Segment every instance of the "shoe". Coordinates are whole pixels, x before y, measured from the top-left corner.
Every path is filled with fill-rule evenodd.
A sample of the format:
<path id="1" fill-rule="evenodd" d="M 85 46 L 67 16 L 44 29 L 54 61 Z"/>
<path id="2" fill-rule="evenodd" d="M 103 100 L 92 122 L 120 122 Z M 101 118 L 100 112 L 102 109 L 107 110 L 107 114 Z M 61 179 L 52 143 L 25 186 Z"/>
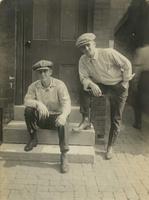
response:
<path id="1" fill-rule="evenodd" d="M 24 151 L 30 151 L 35 147 L 36 147 L 38 143 L 37 139 L 30 139 L 29 141 L 24 148 Z"/>
<path id="2" fill-rule="evenodd" d="M 65 153 L 61 153 L 60 159 L 60 163 L 61 173 L 67 173 L 69 170 L 68 161 L 67 154 Z"/>
<path id="3" fill-rule="evenodd" d="M 71 129 L 75 132 L 78 132 L 82 130 L 85 130 L 91 128 L 91 122 L 90 124 L 89 120 L 83 120 L 79 125 L 78 127 Z"/>
<path id="4" fill-rule="evenodd" d="M 106 156 L 107 161 L 108 160 L 112 159 L 112 152 L 113 150 L 111 146 L 110 145 L 107 149 Z"/>

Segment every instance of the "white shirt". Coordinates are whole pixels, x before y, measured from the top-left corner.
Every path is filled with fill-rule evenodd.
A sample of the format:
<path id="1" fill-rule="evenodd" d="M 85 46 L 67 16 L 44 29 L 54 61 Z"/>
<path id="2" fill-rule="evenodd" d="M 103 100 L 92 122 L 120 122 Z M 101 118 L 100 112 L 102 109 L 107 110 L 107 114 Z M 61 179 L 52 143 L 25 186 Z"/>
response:
<path id="1" fill-rule="evenodd" d="M 50 114 L 56 113 L 60 113 L 66 116 L 66 117 L 70 114 L 71 108 L 71 102 L 69 94 L 66 86 L 62 81 L 51 77 L 51 83 L 48 88 L 43 87 L 40 80 L 38 80 L 31 84 L 29 87 L 26 95 L 24 101 L 25 106 L 28 106 L 36 108 L 38 101 L 42 102 L 47 108 L 48 109 Z"/>
<path id="2" fill-rule="evenodd" d="M 89 56 L 83 55 L 82 55 L 79 61 L 79 70 L 80 80 L 83 85 L 84 85 L 84 89 L 87 89 L 89 83 L 93 82 L 97 83 L 101 83 L 105 85 L 114 85 L 121 81 L 128 82 L 132 77 L 132 67 L 130 61 L 125 57 L 121 54 L 115 50 L 111 48 L 104 49 L 96 48 L 94 57 L 92 58 L 87 57 Z"/>

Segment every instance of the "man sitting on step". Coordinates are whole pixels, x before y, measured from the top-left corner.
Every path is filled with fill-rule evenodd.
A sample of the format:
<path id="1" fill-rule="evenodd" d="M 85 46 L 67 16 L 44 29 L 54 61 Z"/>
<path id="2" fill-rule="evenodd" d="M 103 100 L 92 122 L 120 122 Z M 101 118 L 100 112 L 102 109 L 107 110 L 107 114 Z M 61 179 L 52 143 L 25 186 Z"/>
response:
<path id="1" fill-rule="evenodd" d="M 36 72 L 40 79 L 32 83 L 29 87 L 26 95 L 24 100 L 25 106 L 25 120 L 30 137 L 30 138 L 24 149 L 25 151 L 29 151 L 36 147 L 38 143 L 37 136 L 37 131 L 38 127 L 44 129 L 53 129 L 57 128 L 58 132 L 59 139 L 59 143 L 61 154 L 60 158 L 61 164 L 61 172 L 64 173 L 68 171 L 67 153 L 69 149 L 68 140 L 68 131 L 65 131 L 65 127 L 67 122 L 67 118 L 70 113 L 71 109 L 71 102 L 69 94 L 66 85 L 60 80 L 56 79 L 51 76 L 52 74 L 53 62 L 45 60 L 41 60 L 33 65 L 32 69 Z"/>

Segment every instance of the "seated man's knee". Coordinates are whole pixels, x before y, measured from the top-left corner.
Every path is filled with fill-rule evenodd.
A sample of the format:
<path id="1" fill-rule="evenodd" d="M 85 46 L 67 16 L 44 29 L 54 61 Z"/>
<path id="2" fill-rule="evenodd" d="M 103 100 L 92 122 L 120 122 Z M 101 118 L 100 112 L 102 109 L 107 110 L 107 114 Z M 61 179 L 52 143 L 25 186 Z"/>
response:
<path id="1" fill-rule="evenodd" d="M 35 110 L 35 108 L 29 107 L 25 107 L 24 114 L 25 116 L 29 116 L 33 114 L 34 114 Z"/>

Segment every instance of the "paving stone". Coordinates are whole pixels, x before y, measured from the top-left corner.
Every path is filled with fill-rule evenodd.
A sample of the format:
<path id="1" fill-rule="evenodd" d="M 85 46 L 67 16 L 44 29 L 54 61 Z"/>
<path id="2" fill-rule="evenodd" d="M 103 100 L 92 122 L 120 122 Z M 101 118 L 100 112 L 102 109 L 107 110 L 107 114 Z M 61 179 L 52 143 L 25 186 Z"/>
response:
<path id="1" fill-rule="evenodd" d="M 114 200 L 114 193 L 112 192 L 102 192 L 102 199 L 105 200 Z"/>
<path id="2" fill-rule="evenodd" d="M 148 191 L 147 190 L 141 182 L 140 183 L 136 183 L 136 185 L 134 182 L 133 186 L 135 190 L 138 195 L 144 194 L 148 194 Z"/>
<path id="3" fill-rule="evenodd" d="M 68 200 L 66 199 L 70 200 L 73 200 L 74 198 L 74 194 L 71 192 L 65 191 L 67 192 L 62 192 L 61 195 L 61 200 Z"/>
<path id="4" fill-rule="evenodd" d="M 38 191 L 35 196 L 35 199 L 38 200 L 45 200 L 52 199 L 56 199 L 57 196 L 58 200 L 60 198 L 60 194 L 58 193 L 53 193 L 55 194 L 48 192 L 44 192 L 46 191 L 40 192 Z"/>
<path id="5" fill-rule="evenodd" d="M 139 200 L 148 200 L 149 198 L 149 194 L 140 194 L 139 196 Z"/>
<path id="6" fill-rule="evenodd" d="M 29 200 L 34 200 L 34 198 L 35 194 L 33 193 L 28 193 L 27 191 L 23 190 L 18 191 L 16 190 L 11 190 L 11 191 L 9 195 L 8 200 L 17 200 L 21 199 L 22 200 L 26 200 L 31 199 Z"/>
<path id="7" fill-rule="evenodd" d="M 7 187 L 7 189 L 2 189 L 4 190 L 0 191 L 0 199 L 5 200 L 7 200 L 9 196 L 10 191 Z M 0 187 L 1 187 L 1 186 L 0 185 Z"/>
<path id="8" fill-rule="evenodd" d="M 122 191 L 120 192 L 114 192 L 114 194 L 115 200 L 127 200 L 127 198 L 124 192 Z"/>
<path id="9" fill-rule="evenodd" d="M 139 197 L 133 187 L 131 187 L 125 186 L 124 191 L 128 199 L 137 199 L 135 200 L 139 199 Z"/>

